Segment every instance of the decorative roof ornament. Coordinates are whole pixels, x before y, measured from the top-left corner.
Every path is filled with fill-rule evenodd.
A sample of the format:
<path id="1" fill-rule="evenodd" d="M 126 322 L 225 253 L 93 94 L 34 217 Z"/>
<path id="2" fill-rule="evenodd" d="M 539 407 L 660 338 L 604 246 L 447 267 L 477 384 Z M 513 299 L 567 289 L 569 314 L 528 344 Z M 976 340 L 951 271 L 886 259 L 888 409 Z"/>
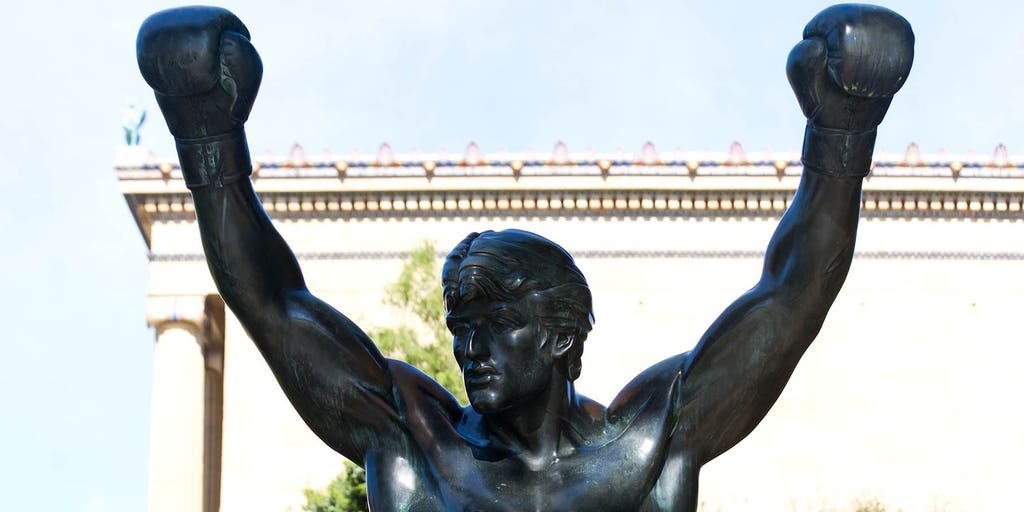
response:
<path id="1" fill-rule="evenodd" d="M 525 163 L 521 160 L 515 159 L 510 161 L 508 165 L 511 169 L 513 173 L 513 177 L 515 181 L 518 181 L 521 176 L 521 173 Z"/>
<path id="2" fill-rule="evenodd" d="M 555 165 L 570 165 L 570 160 L 568 150 L 566 144 L 559 140 L 554 146 L 549 163 Z"/>
<path id="3" fill-rule="evenodd" d="M 644 143 L 641 149 L 640 163 L 644 165 L 660 165 L 661 163 L 658 154 L 654 145 L 650 140 Z"/>
<path id="4" fill-rule="evenodd" d="M 741 143 L 735 140 L 730 146 L 729 151 L 729 155 L 726 163 L 729 165 L 746 165 L 748 162 L 744 149 Z"/>
<path id="5" fill-rule="evenodd" d="M 297 168 L 304 167 L 308 167 L 308 161 L 303 147 L 300 144 L 296 143 L 291 148 L 287 164 L 288 166 Z"/>
<path id="6" fill-rule="evenodd" d="M 959 161 L 952 161 L 949 165 L 951 172 L 953 180 L 957 181 L 964 166 L 963 162 Z"/>
<path id="7" fill-rule="evenodd" d="M 376 165 L 383 167 L 389 167 L 395 165 L 395 158 L 391 147 L 388 143 L 384 142 L 379 147 L 376 158 Z"/>
<path id="8" fill-rule="evenodd" d="M 1008 155 L 1007 147 L 1001 143 L 996 146 L 993 153 L 991 165 L 997 167 L 1007 167 L 1011 166 Z"/>
<path id="9" fill-rule="evenodd" d="M 127 108 L 122 112 L 121 122 L 125 138 L 125 144 L 129 146 L 137 146 L 140 142 L 140 127 L 144 124 L 146 117 L 146 110 L 138 107 L 134 98 L 127 98 Z"/>
<path id="10" fill-rule="evenodd" d="M 342 160 L 336 160 L 333 164 L 337 174 L 338 179 L 342 181 L 345 179 L 349 166 L 349 162 Z"/>
<path id="11" fill-rule="evenodd" d="M 687 169 L 689 177 L 693 182 L 697 175 L 698 170 L 700 166 L 700 162 L 695 159 L 690 159 L 686 161 L 685 165 Z"/>
<path id="12" fill-rule="evenodd" d="M 475 142 L 471 141 L 467 146 L 463 162 L 464 165 L 469 166 L 480 166 L 483 162 L 480 149 Z"/>
<path id="13" fill-rule="evenodd" d="M 335 169 L 337 176 L 340 181 L 344 181 L 348 168 L 348 162 L 340 158 L 336 159 L 333 154 L 329 149 L 325 149 L 321 161 L 331 166 Z"/>
<path id="14" fill-rule="evenodd" d="M 917 144 L 912 142 L 908 146 L 900 165 L 906 167 L 918 167 L 924 165 L 920 149 Z"/>
<path id="15" fill-rule="evenodd" d="M 788 166 L 789 162 L 787 160 L 779 158 L 773 161 L 773 166 L 776 172 L 777 179 L 781 182 L 785 175 L 785 172 Z"/>
<path id="16" fill-rule="evenodd" d="M 159 164 L 158 169 L 164 182 L 166 183 L 170 180 L 171 174 L 174 168 L 172 164 L 166 162 Z"/>

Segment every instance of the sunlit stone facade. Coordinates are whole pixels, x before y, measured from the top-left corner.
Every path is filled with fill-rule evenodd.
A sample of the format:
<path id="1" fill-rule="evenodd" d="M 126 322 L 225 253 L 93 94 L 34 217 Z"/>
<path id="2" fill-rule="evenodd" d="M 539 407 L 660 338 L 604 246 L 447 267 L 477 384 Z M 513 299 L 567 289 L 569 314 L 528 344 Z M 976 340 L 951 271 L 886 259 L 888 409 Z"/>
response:
<path id="1" fill-rule="evenodd" d="M 1000 148 L 990 159 L 920 154 L 912 147 L 904 156 L 880 158 L 865 186 L 857 254 L 847 284 L 779 402 L 749 438 L 702 470 L 700 495 L 706 511 L 814 511 L 845 508 L 855 499 L 876 497 L 894 509 L 1000 511 L 1014 503 L 1024 455 L 1024 418 L 1018 406 L 1024 387 L 1021 311 L 1024 300 L 1024 170 Z M 276 225 L 297 254 L 311 290 L 365 327 L 389 325 L 396 315 L 380 301 L 384 286 L 396 278 L 403 254 L 424 238 L 447 250 L 471 231 L 517 227 L 547 235 L 574 253 L 594 292 L 597 323 L 587 343 L 579 391 L 606 403 L 634 375 L 664 357 L 690 349 L 719 312 L 757 280 L 764 250 L 802 172 L 793 154 L 744 154 L 738 144 L 724 154 L 657 153 L 650 144 L 637 154 L 572 154 L 560 145 L 549 155 L 483 154 L 472 144 L 464 155 L 393 156 L 387 147 L 373 158 L 307 158 L 297 147 L 288 158 L 256 161 L 255 187 Z M 134 147 L 118 153 L 117 170 L 124 196 L 150 249 L 149 321 L 155 334 L 153 416 L 149 511 L 203 511 L 300 510 L 303 488 L 325 486 L 341 469 L 341 460 L 304 426 L 242 328 L 217 296 L 204 260 L 190 198 L 175 166 Z"/>

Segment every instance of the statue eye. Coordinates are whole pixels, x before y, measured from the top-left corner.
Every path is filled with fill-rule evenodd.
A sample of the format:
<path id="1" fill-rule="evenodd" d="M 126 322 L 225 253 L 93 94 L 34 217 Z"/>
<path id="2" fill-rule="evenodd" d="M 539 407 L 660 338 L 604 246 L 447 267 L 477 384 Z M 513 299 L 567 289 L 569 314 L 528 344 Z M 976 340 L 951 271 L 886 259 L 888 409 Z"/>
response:
<path id="1" fill-rule="evenodd" d="M 501 333 L 505 333 L 519 328 L 520 327 L 518 323 L 514 322 L 510 319 L 501 317 L 495 317 L 492 321 L 492 328 L 494 332 Z"/>
<path id="2" fill-rule="evenodd" d="M 468 324 L 464 323 L 454 323 L 449 325 L 449 329 L 453 336 L 458 337 L 466 337 L 469 333 L 469 328 Z"/>

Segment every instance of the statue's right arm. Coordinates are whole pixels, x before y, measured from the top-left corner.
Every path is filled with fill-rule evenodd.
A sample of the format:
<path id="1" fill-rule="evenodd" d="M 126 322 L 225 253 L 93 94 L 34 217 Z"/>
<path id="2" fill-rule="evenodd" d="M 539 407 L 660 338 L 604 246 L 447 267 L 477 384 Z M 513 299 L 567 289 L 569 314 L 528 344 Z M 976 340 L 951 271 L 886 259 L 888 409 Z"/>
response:
<path id="1" fill-rule="evenodd" d="M 312 430 L 337 452 L 361 463 L 369 450 L 395 441 L 400 432 L 389 364 L 367 336 L 352 321 L 309 293 L 295 258 L 261 206 L 250 181 L 251 166 L 243 126 L 258 88 L 263 66 L 249 41 L 248 31 L 234 15 L 220 8 L 196 7 L 158 12 L 145 21 L 140 31 L 137 48 L 140 70 L 152 88 L 176 143 L 183 175 L 192 194 L 206 257 L 219 292 L 263 354 L 289 399 Z"/>
<path id="2" fill-rule="evenodd" d="M 206 187 L 194 190 L 193 195 L 202 241 L 211 273 L 221 295 L 260 350 L 289 399 L 312 430 L 333 448 L 349 458 L 358 461 L 379 442 L 387 442 L 399 422 L 395 410 L 388 362 L 366 334 L 349 319 L 310 293 L 306 286 L 295 258 L 264 212 L 247 178 L 221 187 Z"/>

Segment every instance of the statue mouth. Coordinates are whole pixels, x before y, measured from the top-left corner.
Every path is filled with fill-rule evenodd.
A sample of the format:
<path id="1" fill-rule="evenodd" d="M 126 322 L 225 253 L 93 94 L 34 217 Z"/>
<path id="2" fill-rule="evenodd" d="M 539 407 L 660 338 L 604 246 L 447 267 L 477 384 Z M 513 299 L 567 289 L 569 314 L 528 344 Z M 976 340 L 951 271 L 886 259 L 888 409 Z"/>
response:
<path id="1" fill-rule="evenodd" d="M 500 375 L 498 371 L 494 368 L 489 366 L 479 366 L 468 369 L 464 372 L 464 380 L 467 387 L 477 387 L 484 386 L 498 379 Z"/>

